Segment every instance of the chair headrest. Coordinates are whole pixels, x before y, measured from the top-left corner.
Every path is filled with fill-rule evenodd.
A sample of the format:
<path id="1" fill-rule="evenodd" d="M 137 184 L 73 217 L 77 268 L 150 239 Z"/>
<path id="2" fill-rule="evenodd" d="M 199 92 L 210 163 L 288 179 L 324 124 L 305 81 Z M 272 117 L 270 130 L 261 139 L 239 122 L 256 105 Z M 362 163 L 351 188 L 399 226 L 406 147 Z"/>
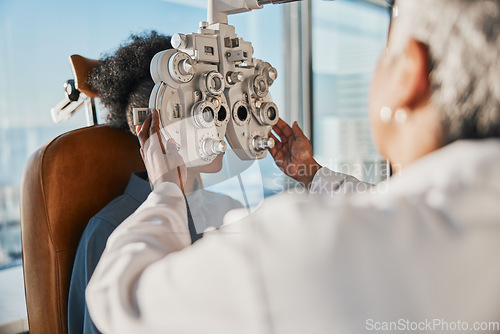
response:
<path id="1" fill-rule="evenodd" d="M 88 82 L 88 79 L 92 70 L 100 64 L 99 60 L 90 59 L 79 55 L 70 55 L 70 64 L 71 64 L 77 89 L 82 92 L 89 97 L 93 98 L 98 97 L 98 93 L 92 89 Z"/>

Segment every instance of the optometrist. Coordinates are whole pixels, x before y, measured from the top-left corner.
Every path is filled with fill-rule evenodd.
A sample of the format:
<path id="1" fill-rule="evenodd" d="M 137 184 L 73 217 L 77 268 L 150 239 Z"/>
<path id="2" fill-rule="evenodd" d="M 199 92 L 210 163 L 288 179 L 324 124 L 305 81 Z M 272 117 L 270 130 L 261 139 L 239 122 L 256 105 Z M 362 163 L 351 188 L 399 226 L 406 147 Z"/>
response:
<path id="1" fill-rule="evenodd" d="M 211 233 L 191 246 L 184 202 L 181 191 L 183 168 L 172 142 L 166 143 L 165 152 L 148 143 L 159 131 L 157 114 L 146 122 L 139 136 L 145 153 L 148 174 L 158 179 L 153 192 L 142 206 L 111 235 L 86 293 L 90 314 L 98 328 L 106 333 L 312 333 L 415 332 L 412 324 L 432 324 L 421 332 L 471 332 L 477 323 L 498 322 L 500 311 L 500 138 L 500 2 L 491 0 L 396 0 L 387 50 L 382 56 L 373 79 L 369 106 L 372 129 L 379 150 L 391 163 L 397 175 L 389 180 L 383 193 L 372 187 L 356 193 L 358 181 L 320 167 L 312 157 L 310 145 L 296 125 L 290 128 L 281 121 L 275 128 L 279 143 L 272 153 L 281 169 L 315 192 L 325 188 L 326 196 L 279 195 L 265 201 L 264 205 L 250 216 Z M 347 197 L 342 190 L 350 182 L 354 193 Z"/>

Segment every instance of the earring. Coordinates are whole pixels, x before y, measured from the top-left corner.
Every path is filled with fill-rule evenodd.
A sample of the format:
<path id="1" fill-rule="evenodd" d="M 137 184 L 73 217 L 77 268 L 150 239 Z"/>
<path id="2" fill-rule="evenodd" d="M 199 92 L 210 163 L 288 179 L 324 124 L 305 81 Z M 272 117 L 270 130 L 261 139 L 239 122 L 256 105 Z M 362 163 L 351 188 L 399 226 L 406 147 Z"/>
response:
<path id="1" fill-rule="evenodd" d="M 381 108 L 380 113 L 380 119 L 383 123 L 387 123 L 391 122 L 393 112 L 391 108 L 385 106 Z"/>
<path id="2" fill-rule="evenodd" d="M 394 119 L 397 123 L 401 124 L 405 123 L 407 118 L 408 118 L 408 114 L 405 109 L 401 108 L 400 107 L 397 111 L 396 109 L 396 114 L 394 114 Z"/>
<path id="3" fill-rule="evenodd" d="M 407 118 L 407 112 L 404 108 L 401 108 L 397 109 L 394 117 L 396 122 L 399 124 L 402 124 L 406 122 Z"/>
<path id="4" fill-rule="evenodd" d="M 394 114 L 392 109 L 386 106 L 385 106 L 381 108 L 380 113 L 380 118 L 383 123 L 389 123 L 393 121 L 397 122 L 398 124 L 402 124 L 406 122 L 407 118 L 407 113 L 406 109 L 402 108 L 398 108 Z"/>

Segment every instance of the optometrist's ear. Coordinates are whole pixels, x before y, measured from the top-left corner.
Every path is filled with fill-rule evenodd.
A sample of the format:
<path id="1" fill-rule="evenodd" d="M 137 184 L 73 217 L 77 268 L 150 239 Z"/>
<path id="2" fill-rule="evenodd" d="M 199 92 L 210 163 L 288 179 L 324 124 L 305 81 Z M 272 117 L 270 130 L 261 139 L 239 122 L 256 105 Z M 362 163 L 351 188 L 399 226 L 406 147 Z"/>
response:
<path id="1" fill-rule="evenodd" d="M 410 39 L 404 52 L 401 56 L 401 61 L 398 65 L 398 71 L 397 86 L 398 94 L 396 106 L 404 108 L 410 111 L 417 109 L 428 102 L 430 97 L 430 80 L 429 76 L 430 67 L 429 52 L 427 46 L 416 40 Z"/>

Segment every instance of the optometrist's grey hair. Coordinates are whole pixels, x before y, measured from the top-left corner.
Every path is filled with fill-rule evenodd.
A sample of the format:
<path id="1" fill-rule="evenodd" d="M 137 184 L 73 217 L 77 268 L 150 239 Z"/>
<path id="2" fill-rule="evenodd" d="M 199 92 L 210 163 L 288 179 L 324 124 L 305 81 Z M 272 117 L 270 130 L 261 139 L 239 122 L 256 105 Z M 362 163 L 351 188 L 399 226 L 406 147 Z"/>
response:
<path id="1" fill-rule="evenodd" d="M 393 22 L 388 52 L 401 52 L 411 37 L 428 47 L 430 58 L 430 76 L 432 101 L 442 114 L 443 144 L 447 144 L 460 139 L 476 139 L 500 137 L 500 0 L 396 0 L 398 15 Z"/>

